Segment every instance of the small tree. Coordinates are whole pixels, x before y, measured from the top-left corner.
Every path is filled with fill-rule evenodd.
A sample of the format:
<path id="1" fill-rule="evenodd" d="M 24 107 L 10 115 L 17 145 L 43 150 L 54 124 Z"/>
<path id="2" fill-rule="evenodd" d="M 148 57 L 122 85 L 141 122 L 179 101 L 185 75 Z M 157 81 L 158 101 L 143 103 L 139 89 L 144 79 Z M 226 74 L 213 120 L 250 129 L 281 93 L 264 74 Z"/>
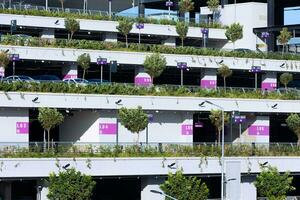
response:
<path id="1" fill-rule="evenodd" d="M 292 36 L 291 32 L 289 32 L 287 28 L 282 28 L 281 32 L 280 30 L 280 34 L 277 38 L 279 43 L 283 45 L 282 52 L 282 56 L 285 50 L 285 48 L 287 45 Z"/>
<path id="2" fill-rule="evenodd" d="M 184 44 L 184 39 L 186 38 L 188 31 L 189 27 L 188 24 L 187 24 L 184 22 L 177 22 L 176 27 L 176 31 L 179 36 L 181 40 L 181 45 L 183 48 Z"/>
<path id="3" fill-rule="evenodd" d="M 50 146 L 50 130 L 56 126 L 62 123 L 64 119 L 64 117 L 58 110 L 54 108 L 55 109 L 49 108 L 42 108 L 44 107 L 40 108 L 39 109 L 38 119 L 41 124 L 42 127 L 47 131 L 48 135 L 48 150 Z"/>
<path id="4" fill-rule="evenodd" d="M 293 75 L 289 73 L 284 73 L 280 75 L 280 81 L 285 87 L 286 92 L 287 90 L 287 86 L 293 79 Z"/>
<path id="5" fill-rule="evenodd" d="M 225 35 L 229 41 L 231 41 L 233 44 L 234 50 L 235 48 L 235 42 L 238 40 L 243 38 L 243 26 L 238 23 L 234 23 L 232 24 L 228 27 L 226 29 Z"/>
<path id="6" fill-rule="evenodd" d="M 220 144 L 220 137 L 222 129 L 222 111 L 220 110 L 211 110 L 210 112 L 209 119 L 210 119 L 212 124 L 216 127 L 216 143 L 217 141 L 219 146 Z M 227 123 L 228 125 L 229 119 L 229 115 L 226 113 L 224 113 L 224 127 Z"/>
<path id="7" fill-rule="evenodd" d="M 133 22 L 127 19 L 128 18 L 123 18 L 125 19 L 119 21 L 119 25 L 116 27 L 117 29 L 120 33 L 121 34 L 125 36 L 126 44 L 127 49 L 128 47 L 128 35 L 132 29 L 133 25 Z"/>
<path id="8" fill-rule="evenodd" d="M 185 177 L 183 174 L 182 170 L 178 170 L 175 174 L 169 173 L 167 179 L 160 187 L 164 192 L 165 193 L 179 200 L 205 200 L 208 198 L 209 190 L 206 185 L 206 184 L 196 177 Z M 166 197 L 166 200 L 170 199 Z"/>
<path id="9" fill-rule="evenodd" d="M 226 94 L 226 78 L 232 75 L 232 70 L 230 70 L 228 66 L 224 64 L 220 64 L 222 65 L 218 68 L 217 73 L 219 75 L 223 77 L 223 80 L 225 92 Z"/>
<path id="10" fill-rule="evenodd" d="M 78 21 L 76 19 L 72 18 L 69 18 L 65 19 L 65 28 L 71 33 L 70 38 L 71 39 L 72 39 L 75 32 L 79 30 L 80 30 L 80 25 Z"/>
<path id="11" fill-rule="evenodd" d="M 151 76 L 152 84 L 154 78 L 160 76 L 163 71 L 165 70 L 167 62 L 166 63 L 166 58 L 158 53 L 155 53 L 150 56 L 147 56 L 144 62 L 144 64 L 145 72 L 149 74 Z"/>
<path id="12" fill-rule="evenodd" d="M 260 174 L 256 177 L 256 181 L 254 183 L 256 187 L 258 192 L 262 197 L 266 197 L 269 200 L 285 200 L 287 192 L 295 190 L 295 188 L 291 185 L 292 183 L 293 177 L 290 176 L 289 172 L 284 172 L 286 173 L 282 174 L 279 173 L 277 168 L 275 167 L 268 166 L 266 167 L 262 167 L 262 170 Z"/>
<path id="13" fill-rule="evenodd" d="M 178 6 L 179 4 L 179 12 L 183 14 L 187 12 L 189 12 L 193 10 L 194 10 L 194 2 L 191 0 L 180 0 Z"/>
<path id="14" fill-rule="evenodd" d="M 123 126 L 130 131 L 137 134 L 137 144 L 139 141 L 139 133 L 145 129 L 147 127 L 148 123 L 148 118 L 147 114 L 143 111 L 141 105 L 140 107 L 139 105 L 137 109 L 132 109 L 122 108 L 120 109 L 118 114 L 119 114 L 120 121 Z"/>
<path id="15" fill-rule="evenodd" d="M 77 59 L 77 61 L 78 65 L 82 67 L 83 71 L 83 78 L 84 80 L 85 76 L 86 71 L 90 66 L 91 59 L 89 54 L 87 53 L 83 53 L 85 54 L 81 54 Z"/>
<path id="16" fill-rule="evenodd" d="M 55 173 L 51 173 L 49 176 L 49 192 L 47 196 L 50 200 L 71 200 L 75 199 L 82 200 L 87 200 L 91 199 L 96 182 L 93 180 L 91 176 L 85 175 L 83 174 L 79 171 L 77 171 L 73 168 L 62 171 L 61 171 L 56 175 Z"/>
<path id="17" fill-rule="evenodd" d="M 219 2 L 220 4 L 219 0 L 208 0 L 207 3 L 207 5 L 209 9 L 213 14 L 213 19 L 215 22 L 215 14 L 219 7 Z"/>
<path id="18" fill-rule="evenodd" d="M 59 0 L 59 1 L 61 5 L 62 10 L 64 13 L 64 2 L 67 0 Z"/>
<path id="19" fill-rule="evenodd" d="M 287 126 L 293 131 L 296 136 L 297 136 L 298 140 L 297 144 L 300 145 L 300 116 L 297 114 L 290 114 L 286 120 Z"/>
<path id="20" fill-rule="evenodd" d="M 8 66 L 9 62 L 10 62 L 9 57 L 7 53 L 3 51 L 0 51 L 0 67 L 2 67 L 4 69 Z M 1 78 L 1 82 L 3 78 L 3 77 L 2 75 Z"/>

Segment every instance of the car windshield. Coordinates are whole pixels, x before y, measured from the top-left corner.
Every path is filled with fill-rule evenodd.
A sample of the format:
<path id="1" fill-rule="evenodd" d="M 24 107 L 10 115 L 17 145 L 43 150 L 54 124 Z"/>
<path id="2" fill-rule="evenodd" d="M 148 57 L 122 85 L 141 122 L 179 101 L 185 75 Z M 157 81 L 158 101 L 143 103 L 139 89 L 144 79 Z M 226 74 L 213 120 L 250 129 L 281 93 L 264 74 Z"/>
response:
<path id="1" fill-rule="evenodd" d="M 73 79 L 78 83 L 88 83 L 88 81 L 84 79 Z"/>
<path id="2" fill-rule="evenodd" d="M 26 76 L 17 76 L 22 80 L 32 80 L 30 77 Z"/>

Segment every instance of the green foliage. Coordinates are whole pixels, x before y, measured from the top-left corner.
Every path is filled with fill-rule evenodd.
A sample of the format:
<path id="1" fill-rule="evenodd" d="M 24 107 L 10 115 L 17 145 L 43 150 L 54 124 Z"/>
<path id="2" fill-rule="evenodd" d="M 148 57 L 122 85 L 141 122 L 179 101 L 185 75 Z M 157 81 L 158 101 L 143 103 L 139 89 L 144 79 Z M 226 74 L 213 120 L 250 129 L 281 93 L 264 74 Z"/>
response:
<path id="1" fill-rule="evenodd" d="M 184 22 L 177 22 L 176 27 L 176 31 L 179 36 L 181 40 L 182 48 L 184 45 L 184 40 L 186 37 L 188 32 L 188 28 L 189 28 L 187 24 Z"/>
<path id="2" fill-rule="evenodd" d="M 158 53 L 155 53 L 150 56 L 147 56 L 144 62 L 144 64 L 145 72 L 149 74 L 150 75 L 152 79 L 152 84 L 153 82 L 153 78 L 160 76 L 163 71 L 165 70 L 167 62 L 166 63 L 166 58 Z"/>
<path id="3" fill-rule="evenodd" d="M 295 190 L 295 188 L 291 185 L 292 183 L 293 177 L 290 176 L 289 172 L 284 172 L 286 173 L 282 174 L 279 173 L 277 167 L 268 166 L 266 167 L 262 167 L 262 172 L 256 177 L 256 181 L 254 183 L 256 187 L 259 194 L 263 197 L 267 197 L 268 200 L 285 200 L 287 192 Z"/>
<path id="4" fill-rule="evenodd" d="M 133 23 L 132 21 L 131 23 L 131 21 L 127 19 L 122 19 L 124 20 L 119 21 L 119 25 L 116 27 L 119 32 L 125 36 L 126 42 L 126 46 L 128 49 L 128 35 L 132 29 Z"/>
<path id="5" fill-rule="evenodd" d="M 112 42 L 108 42 L 88 40 L 76 40 L 74 39 L 69 41 L 64 39 L 55 39 L 50 41 L 46 39 L 34 37 L 25 40 L 19 37 L 12 35 L 2 35 L 0 44 L 5 45 L 12 45 L 25 46 L 25 42 L 27 46 L 40 47 L 63 48 L 86 49 L 102 50 L 117 51 L 123 51 L 146 52 L 152 52 L 169 54 L 192 55 L 212 56 L 229 57 L 252 58 L 260 59 L 291 60 L 300 60 L 300 55 L 296 54 L 285 53 L 283 56 L 279 53 L 275 53 L 269 52 L 267 54 L 256 52 L 249 52 L 227 51 L 205 48 L 184 47 L 180 47 L 176 48 L 163 45 L 142 44 L 140 45 L 132 43 L 133 44 L 129 44 L 128 49 L 126 48 L 126 44 L 121 42 L 114 43 Z"/>
<path id="6" fill-rule="evenodd" d="M 200 182 L 202 181 L 196 177 L 185 177 L 182 170 L 178 170 L 175 174 L 169 173 L 167 179 L 160 187 L 166 194 L 171 196 L 179 200 L 205 200 L 208 198 L 209 190 L 204 182 Z M 168 200 L 171 198 L 166 197 L 166 200 Z"/>
<path id="7" fill-rule="evenodd" d="M 68 18 L 66 19 L 65 20 L 65 28 L 71 33 L 70 38 L 71 39 L 72 39 L 75 32 L 79 30 L 80 30 L 80 26 L 79 21 L 75 20 L 77 19 L 72 18 Z"/>
<path id="8" fill-rule="evenodd" d="M 73 168 L 62 171 L 60 171 L 57 175 L 54 173 L 50 173 L 49 178 L 49 192 L 47 196 L 50 200 L 90 200 L 96 183 L 92 178 L 91 176 L 85 175 L 83 174 L 79 171 L 77 171 Z"/>
<path id="9" fill-rule="evenodd" d="M 220 1 L 218 0 L 209 0 L 206 2 L 208 7 L 210 11 L 212 11 L 213 15 L 213 19 L 215 22 L 215 14 L 219 7 L 219 5 Z"/>
<path id="10" fill-rule="evenodd" d="M 283 45 L 282 53 L 284 52 L 285 48 L 292 36 L 291 32 L 289 32 L 287 28 L 282 28 L 281 32 L 280 30 L 280 34 L 277 38 L 279 43 Z"/>
<path id="11" fill-rule="evenodd" d="M 210 112 L 209 119 L 210 119 L 212 124 L 215 126 L 217 131 L 215 132 L 217 133 L 216 136 L 218 137 L 216 137 L 218 141 L 218 144 L 220 144 L 220 136 L 222 129 L 222 123 L 223 119 L 222 114 L 222 110 L 211 110 Z M 224 126 L 229 123 L 229 116 L 228 114 L 224 112 Z"/>
<path id="12" fill-rule="evenodd" d="M 231 41 L 234 45 L 236 41 L 243 38 L 243 26 L 238 23 L 234 23 L 232 24 L 226 28 L 226 30 L 225 35 L 229 41 Z"/>
<path id="13" fill-rule="evenodd" d="M 0 51 L 0 67 L 6 68 L 9 63 L 10 62 L 9 57 L 7 53 L 3 51 Z"/>
<path id="14" fill-rule="evenodd" d="M 287 125 L 295 134 L 298 138 L 298 145 L 300 145 L 300 116 L 297 114 L 292 114 L 294 113 L 290 114 L 286 120 Z"/>
<path id="15" fill-rule="evenodd" d="M 86 71 L 90 66 L 91 59 L 89 54 L 87 53 L 83 53 L 85 54 L 81 54 L 77 59 L 77 61 L 78 65 L 82 67 L 83 69 L 83 80 L 85 77 L 85 73 Z"/>
<path id="16" fill-rule="evenodd" d="M 148 118 L 147 114 L 143 111 L 141 106 L 137 106 L 139 107 L 137 109 L 133 109 L 121 108 L 118 113 L 119 115 L 120 121 L 123 126 L 133 133 L 139 134 L 142 131 L 148 126 Z M 137 139 L 137 143 L 139 140 L 140 139 Z"/>
<path id="17" fill-rule="evenodd" d="M 222 65 L 217 69 L 217 74 L 223 77 L 224 85 L 225 93 L 226 91 L 226 78 L 232 75 L 232 70 L 230 70 L 228 66 L 224 64 L 220 64 Z"/>
<path id="18" fill-rule="evenodd" d="M 293 75 L 289 73 L 284 73 L 280 75 L 280 82 L 284 85 L 286 90 L 287 90 L 287 86 L 293 79 Z"/>
<path id="19" fill-rule="evenodd" d="M 190 11 L 194 10 L 194 2 L 191 0 L 180 0 L 179 3 L 179 11 L 182 13 L 190 12 Z"/>

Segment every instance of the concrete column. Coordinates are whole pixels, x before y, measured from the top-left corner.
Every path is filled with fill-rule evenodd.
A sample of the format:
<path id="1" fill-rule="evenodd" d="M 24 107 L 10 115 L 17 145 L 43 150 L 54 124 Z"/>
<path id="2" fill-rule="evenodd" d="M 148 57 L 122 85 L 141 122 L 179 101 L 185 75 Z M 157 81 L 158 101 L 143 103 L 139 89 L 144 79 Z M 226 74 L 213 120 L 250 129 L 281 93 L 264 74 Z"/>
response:
<path id="1" fill-rule="evenodd" d="M 54 29 L 43 29 L 41 33 L 40 31 L 40 36 L 41 38 L 50 39 L 54 39 L 55 37 L 55 33 Z"/>
<path id="2" fill-rule="evenodd" d="M 164 181 L 164 179 L 159 177 L 155 178 L 156 177 L 143 177 L 141 181 L 141 200 L 164 200 L 165 198 L 165 197 L 159 194 L 156 194 L 149 191 L 151 190 L 153 190 L 162 191 L 159 189 L 160 183 L 161 185 Z"/>
<path id="3" fill-rule="evenodd" d="M 258 143 L 264 143 L 268 144 L 269 143 L 270 127 L 270 123 L 269 116 L 247 116 L 247 118 L 245 124 L 244 123 L 243 127 L 248 127 L 243 132 L 241 136 L 241 141 L 249 143 L 249 142 Z M 271 106 L 273 105 L 268 105 Z"/>
<path id="4" fill-rule="evenodd" d="M 277 89 L 277 73 L 273 72 L 266 72 L 264 75 L 263 73 L 261 86 L 262 90 L 274 91 L 273 90 Z"/>
<path id="5" fill-rule="evenodd" d="M 0 185 L 0 197 L 5 200 L 12 200 L 11 187 L 11 182 L 9 181 L 4 181 L 6 182 L 1 182 Z"/>
<path id="6" fill-rule="evenodd" d="M 117 42 L 118 41 L 117 37 L 117 33 L 104 33 L 103 38 L 104 41 L 107 42 Z"/>
<path id="7" fill-rule="evenodd" d="M 217 87 L 217 78 L 216 69 L 204 69 L 201 77 L 201 88 L 214 89 Z"/>
<path id="8" fill-rule="evenodd" d="M 47 196 L 49 192 L 48 186 L 46 182 L 44 181 L 38 181 L 37 184 L 37 200 L 48 200 Z"/>
<path id="9" fill-rule="evenodd" d="M 138 16 L 140 17 L 144 17 L 145 15 L 145 4 L 139 1 L 138 8 Z"/>
<path id="10" fill-rule="evenodd" d="M 241 198 L 240 194 L 241 192 L 241 162 L 239 161 L 226 161 L 225 165 L 226 169 L 224 184 L 226 192 L 226 199 L 235 200 L 240 200 Z"/>
<path id="11" fill-rule="evenodd" d="M 243 176 L 241 179 L 241 189 L 240 198 L 241 196 L 243 200 L 256 200 L 257 198 L 257 192 L 256 188 L 254 184 L 254 182 L 256 178 L 255 176 Z"/>
<path id="12" fill-rule="evenodd" d="M 162 41 L 162 43 L 163 45 L 175 47 L 176 45 L 176 38 L 174 37 L 168 37 L 167 39 Z"/>
<path id="13" fill-rule="evenodd" d="M 78 78 L 78 72 L 77 65 L 73 64 L 74 65 L 63 66 L 62 71 L 63 79 L 74 78 Z"/>

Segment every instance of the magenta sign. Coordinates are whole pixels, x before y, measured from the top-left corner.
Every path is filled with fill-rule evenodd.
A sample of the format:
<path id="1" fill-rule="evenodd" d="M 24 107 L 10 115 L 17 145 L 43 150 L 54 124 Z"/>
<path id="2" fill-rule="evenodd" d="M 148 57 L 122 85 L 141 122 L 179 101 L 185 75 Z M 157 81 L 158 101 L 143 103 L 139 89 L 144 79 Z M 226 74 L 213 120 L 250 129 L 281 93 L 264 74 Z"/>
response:
<path id="1" fill-rule="evenodd" d="M 148 86 L 152 85 L 152 81 L 150 77 L 135 77 L 135 85 L 138 86 Z"/>
<path id="2" fill-rule="evenodd" d="M 217 80 L 201 80 L 201 86 L 202 88 L 215 89 L 217 84 L 216 81 Z"/>
<path id="3" fill-rule="evenodd" d="M 193 125 L 189 125 L 185 124 L 181 126 L 181 135 L 193 135 Z"/>
<path id="4" fill-rule="evenodd" d="M 78 78 L 77 74 L 66 74 L 63 79 L 73 79 Z"/>
<path id="5" fill-rule="evenodd" d="M 29 122 L 16 122 L 16 133 L 19 134 L 29 134 Z"/>
<path id="6" fill-rule="evenodd" d="M 117 124 L 115 123 L 100 123 L 99 126 L 99 134 L 115 135 L 117 132 Z"/>
<path id="7" fill-rule="evenodd" d="M 269 126 L 263 125 L 251 125 L 248 129 L 248 135 L 255 136 L 269 136 Z"/>
<path id="8" fill-rule="evenodd" d="M 267 82 L 262 82 L 261 88 L 264 90 L 271 90 L 271 91 L 276 89 L 277 87 L 277 83 Z"/>

